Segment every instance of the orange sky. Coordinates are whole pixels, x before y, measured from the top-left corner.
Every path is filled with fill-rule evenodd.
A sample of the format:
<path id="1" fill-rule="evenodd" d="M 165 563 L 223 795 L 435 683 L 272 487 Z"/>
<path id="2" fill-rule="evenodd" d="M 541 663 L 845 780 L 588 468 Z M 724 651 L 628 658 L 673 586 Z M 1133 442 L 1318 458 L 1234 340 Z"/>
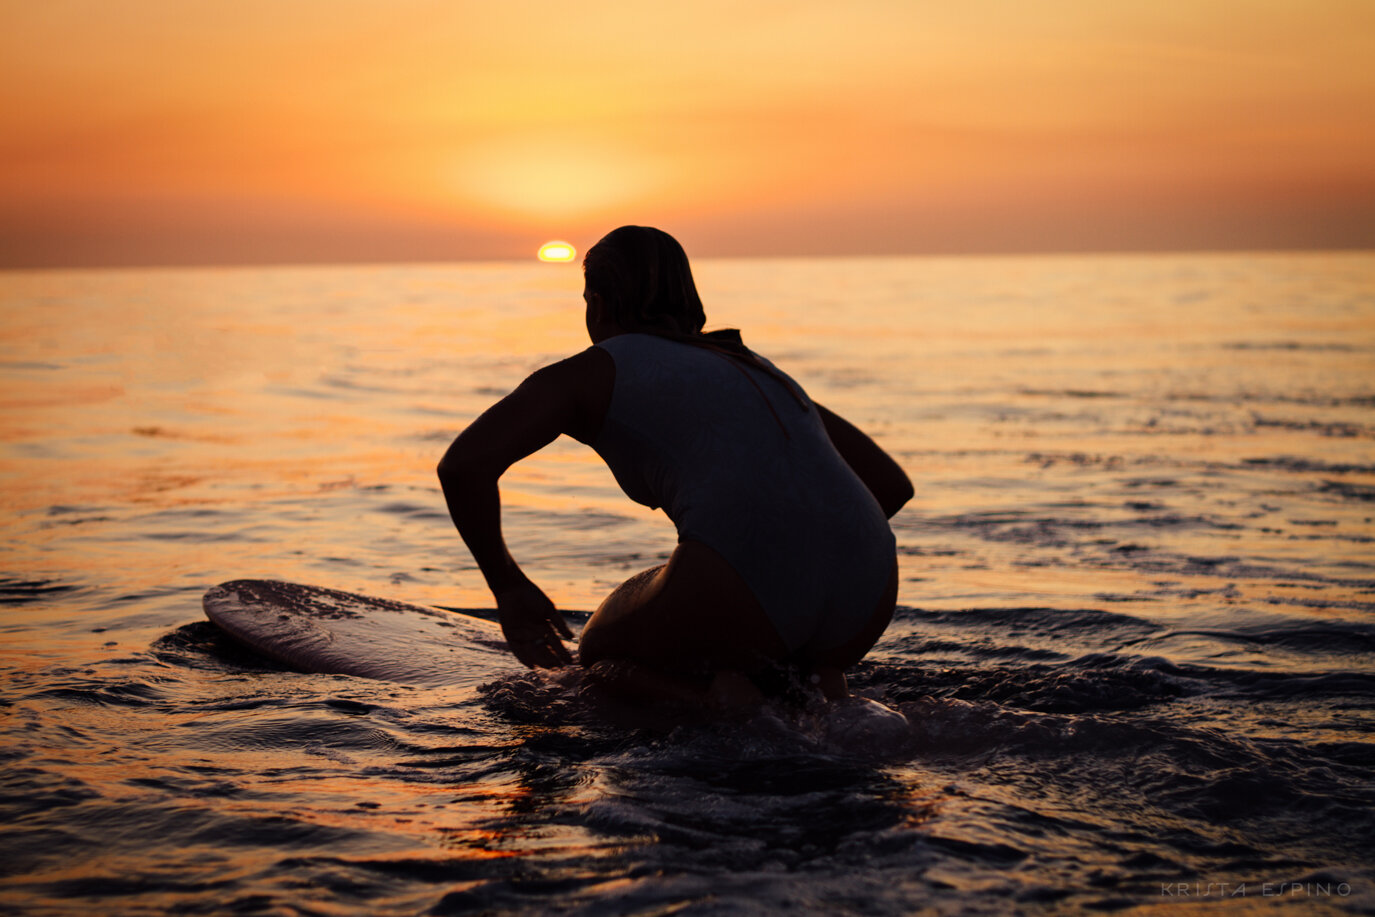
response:
<path id="1" fill-rule="evenodd" d="M 1255 248 L 1375 247 L 1375 3 L 1368 0 L 824 0 L 538 3 L 512 0 L 0 0 L 0 266 L 40 266 L 533 258 L 539 242 L 561 237 L 583 248 L 606 230 L 627 221 L 661 225 L 698 255 Z"/>

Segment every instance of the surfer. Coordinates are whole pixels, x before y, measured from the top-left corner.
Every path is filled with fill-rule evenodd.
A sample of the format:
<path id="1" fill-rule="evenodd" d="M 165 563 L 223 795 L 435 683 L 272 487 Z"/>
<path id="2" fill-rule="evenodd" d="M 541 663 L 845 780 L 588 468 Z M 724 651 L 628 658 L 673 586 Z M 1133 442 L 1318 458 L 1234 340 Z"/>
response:
<path id="1" fill-rule="evenodd" d="M 573 636 L 560 612 L 511 557 L 502 537 L 498 480 L 509 466 L 565 434 L 597 450 L 631 500 L 666 511 L 678 529 L 678 543 L 667 563 L 632 576 L 605 599 L 581 632 L 579 656 L 584 667 L 611 660 L 637 667 L 648 676 L 690 680 L 695 673 L 716 673 L 712 691 L 776 663 L 797 666 L 831 697 L 845 696 L 844 669 L 858 662 L 879 638 L 893 615 L 897 589 L 895 542 L 887 521 L 914 493 L 906 474 L 870 437 L 811 399 L 794 380 L 745 346 L 735 330 L 704 332 L 705 317 L 686 255 L 676 239 L 657 229 L 626 225 L 604 236 L 584 257 L 585 320 L 592 347 L 536 372 L 464 429 L 437 467 L 449 511 L 495 597 L 504 634 L 515 656 L 531 667 L 557 667 L 574 662 L 560 638 Z"/>

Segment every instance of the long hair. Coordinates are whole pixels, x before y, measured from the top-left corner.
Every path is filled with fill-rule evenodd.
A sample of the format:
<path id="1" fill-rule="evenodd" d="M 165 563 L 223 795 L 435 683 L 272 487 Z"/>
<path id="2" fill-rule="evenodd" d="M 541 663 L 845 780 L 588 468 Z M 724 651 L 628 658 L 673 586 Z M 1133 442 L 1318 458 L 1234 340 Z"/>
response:
<path id="1" fill-rule="evenodd" d="M 686 253 L 671 235 L 652 227 L 624 226 L 610 232 L 586 253 L 583 264 L 587 286 L 600 295 L 617 323 L 627 328 L 664 329 L 690 335 L 699 334 L 705 322 L 704 310 L 694 282 Z"/>
<path id="2" fill-rule="evenodd" d="M 585 253 L 583 265 L 587 287 L 601 297 L 615 322 L 625 328 L 693 345 L 744 362 L 780 382 L 805 410 L 809 406 L 805 397 L 782 374 L 743 345 L 738 330 L 728 329 L 704 333 L 705 312 L 693 279 L 687 255 L 675 238 L 656 228 L 628 225 L 612 230 Z"/>

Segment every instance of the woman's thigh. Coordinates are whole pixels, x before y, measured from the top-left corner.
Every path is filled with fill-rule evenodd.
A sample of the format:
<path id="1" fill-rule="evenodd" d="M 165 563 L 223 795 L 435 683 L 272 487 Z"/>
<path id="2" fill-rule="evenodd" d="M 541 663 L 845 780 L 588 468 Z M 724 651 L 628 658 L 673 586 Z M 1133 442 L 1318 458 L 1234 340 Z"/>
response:
<path id="1" fill-rule="evenodd" d="M 786 645 L 740 575 L 716 552 L 700 542 L 682 541 L 666 564 L 635 575 L 610 594 L 584 628 L 580 643 L 581 662 L 586 666 L 605 659 L 626 659 L 685 670 L 703 664 L 749 669 L 767 661 L 782 659 L 787 653 Z"/>

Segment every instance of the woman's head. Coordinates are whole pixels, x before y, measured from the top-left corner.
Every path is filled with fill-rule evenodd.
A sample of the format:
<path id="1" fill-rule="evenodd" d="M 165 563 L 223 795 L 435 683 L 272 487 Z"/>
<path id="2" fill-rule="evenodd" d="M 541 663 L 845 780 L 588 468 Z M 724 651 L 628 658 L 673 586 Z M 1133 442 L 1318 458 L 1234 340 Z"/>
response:
<path id="1" fill-rule="evenodd" d="M 607 318 L 625 331 L 662 331 L 690 335 L 699 333 L 705 323 L 704 311 L 693 280 L 687 257 L 680 244 L 669 234 L 650 227 L 623 226 L 607 234 L 586 253 L 583 264 L 588 296 L 599 296 Z"/>

